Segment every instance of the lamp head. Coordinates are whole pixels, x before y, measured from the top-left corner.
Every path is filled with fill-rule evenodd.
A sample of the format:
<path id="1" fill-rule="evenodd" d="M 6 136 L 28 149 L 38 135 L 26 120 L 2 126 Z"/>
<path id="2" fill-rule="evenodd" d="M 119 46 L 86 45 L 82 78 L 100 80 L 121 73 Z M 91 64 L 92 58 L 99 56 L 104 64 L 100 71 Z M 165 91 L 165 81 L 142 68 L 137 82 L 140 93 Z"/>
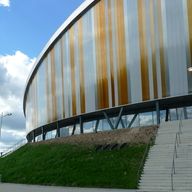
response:
<path id="1" fill-rule="evenodd" d="M 192 72 L 192 67 L 189 67 L 188 70 L 190 72 Z"/>

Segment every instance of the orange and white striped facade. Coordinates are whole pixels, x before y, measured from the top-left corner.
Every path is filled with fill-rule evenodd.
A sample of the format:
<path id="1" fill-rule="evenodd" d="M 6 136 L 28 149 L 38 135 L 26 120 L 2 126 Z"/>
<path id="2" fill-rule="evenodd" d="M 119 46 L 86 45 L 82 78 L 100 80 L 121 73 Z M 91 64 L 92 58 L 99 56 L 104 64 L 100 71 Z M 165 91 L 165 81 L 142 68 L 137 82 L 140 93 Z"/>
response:
<path id="1" fill-rule="evenodd" d="M 169 97 L 192 94 L 192 73 L 187 70 L 192 66 L 192 0 L 88 0 L 83 3 L 61 27 L 54 35 L 48 43 L 39 57 L 31 74 L 27 83 L 24 98 L 24 112 L 26 116 L 26 123 L 27 133 L 39 127 L 59 120 L 103 109 Z"/>

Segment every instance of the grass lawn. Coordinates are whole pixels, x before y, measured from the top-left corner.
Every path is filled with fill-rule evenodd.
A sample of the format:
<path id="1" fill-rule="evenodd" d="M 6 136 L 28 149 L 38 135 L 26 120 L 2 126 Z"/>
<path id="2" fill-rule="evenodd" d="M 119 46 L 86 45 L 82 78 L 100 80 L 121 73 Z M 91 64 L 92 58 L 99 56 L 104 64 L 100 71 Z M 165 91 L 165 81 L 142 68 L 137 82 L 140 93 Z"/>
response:
<path id="1" fill-rule="evenodd" d="M 61 144 L 51 144 L 43 145 L 45 144 L 34 145 L 28 144 L 7 157 L 0 159 L 0 173 L 2 176 L 2 181 L 5 182 L 49 185 L 68 186 L 91 187 L 127 188 L 132 189 L 137 188 L 137 172 L 141 162 L 146 146 L 147 145 L 141 145 L 129 146 L 119 150 L 103 151 L 96 152 L 94 148 L 89 148 L 84 146 L 80 146 Z"/>

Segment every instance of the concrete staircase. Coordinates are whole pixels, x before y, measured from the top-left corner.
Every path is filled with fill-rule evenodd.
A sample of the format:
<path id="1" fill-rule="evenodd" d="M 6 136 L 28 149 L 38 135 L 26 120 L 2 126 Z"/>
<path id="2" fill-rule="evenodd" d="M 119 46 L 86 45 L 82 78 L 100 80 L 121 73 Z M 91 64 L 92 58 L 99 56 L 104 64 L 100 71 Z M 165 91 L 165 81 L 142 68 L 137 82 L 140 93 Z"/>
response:
<path id="1" fill-rule="evenodd" d="M 175 145 L 176 133 L 179 132 L 179 121 L 169 121 L 171 122 L 161 123 L 160 127 L 158 131 L 154 146 L 152 146 L 149 152 L 140 181 L 139 186 L 139 191 L 144 191 L 148 192 L 152 191 L 154 192 L 167 191 L 172 191 L 172 186 L 171 177 L 173 158 L 174 149 Z M 175 173 L 173 176 L 173 190 L 183 192 L 192 191 L 192 120 L 183 120 L 182 123 L 180 137 L 180 142 L 177 148 L 177 157 L 175 157 Z"/>

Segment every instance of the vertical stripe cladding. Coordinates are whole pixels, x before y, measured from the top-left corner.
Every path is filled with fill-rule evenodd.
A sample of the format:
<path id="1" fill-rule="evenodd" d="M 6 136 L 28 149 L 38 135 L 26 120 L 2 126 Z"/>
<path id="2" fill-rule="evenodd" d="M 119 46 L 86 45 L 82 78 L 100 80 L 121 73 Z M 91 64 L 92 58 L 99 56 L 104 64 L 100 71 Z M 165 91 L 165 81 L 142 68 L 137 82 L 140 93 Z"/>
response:
<path id="1" fill-rule="evenodd" d="M 69 32 L 70 44 L 69 50 L 70 48 L 70 54 L 71 74 L 72 90 L 72 112 L 73 116 L 76 115 L 76 87 L 75 83 L 76 85 L 75 80 L 75 66 L 76 68 L 75 64 L 74 45 L 74 28 L 72 27 Z"/>
<path id="2" fill-rule="evenodd" d="M 83 14 L 52 46 L 37 69 L 36 73 L 30 83 L 25 103 L 26 121 L 27 132 L 56 120 L 90 112 L 101 109 L 113 107 L 121 105 L 140 102 L 148 100 L 188 94 L 192 93 L 192 73 L 187 70 L 192 66 L 192 0 L 116 0 L 101 0 Z"/>

